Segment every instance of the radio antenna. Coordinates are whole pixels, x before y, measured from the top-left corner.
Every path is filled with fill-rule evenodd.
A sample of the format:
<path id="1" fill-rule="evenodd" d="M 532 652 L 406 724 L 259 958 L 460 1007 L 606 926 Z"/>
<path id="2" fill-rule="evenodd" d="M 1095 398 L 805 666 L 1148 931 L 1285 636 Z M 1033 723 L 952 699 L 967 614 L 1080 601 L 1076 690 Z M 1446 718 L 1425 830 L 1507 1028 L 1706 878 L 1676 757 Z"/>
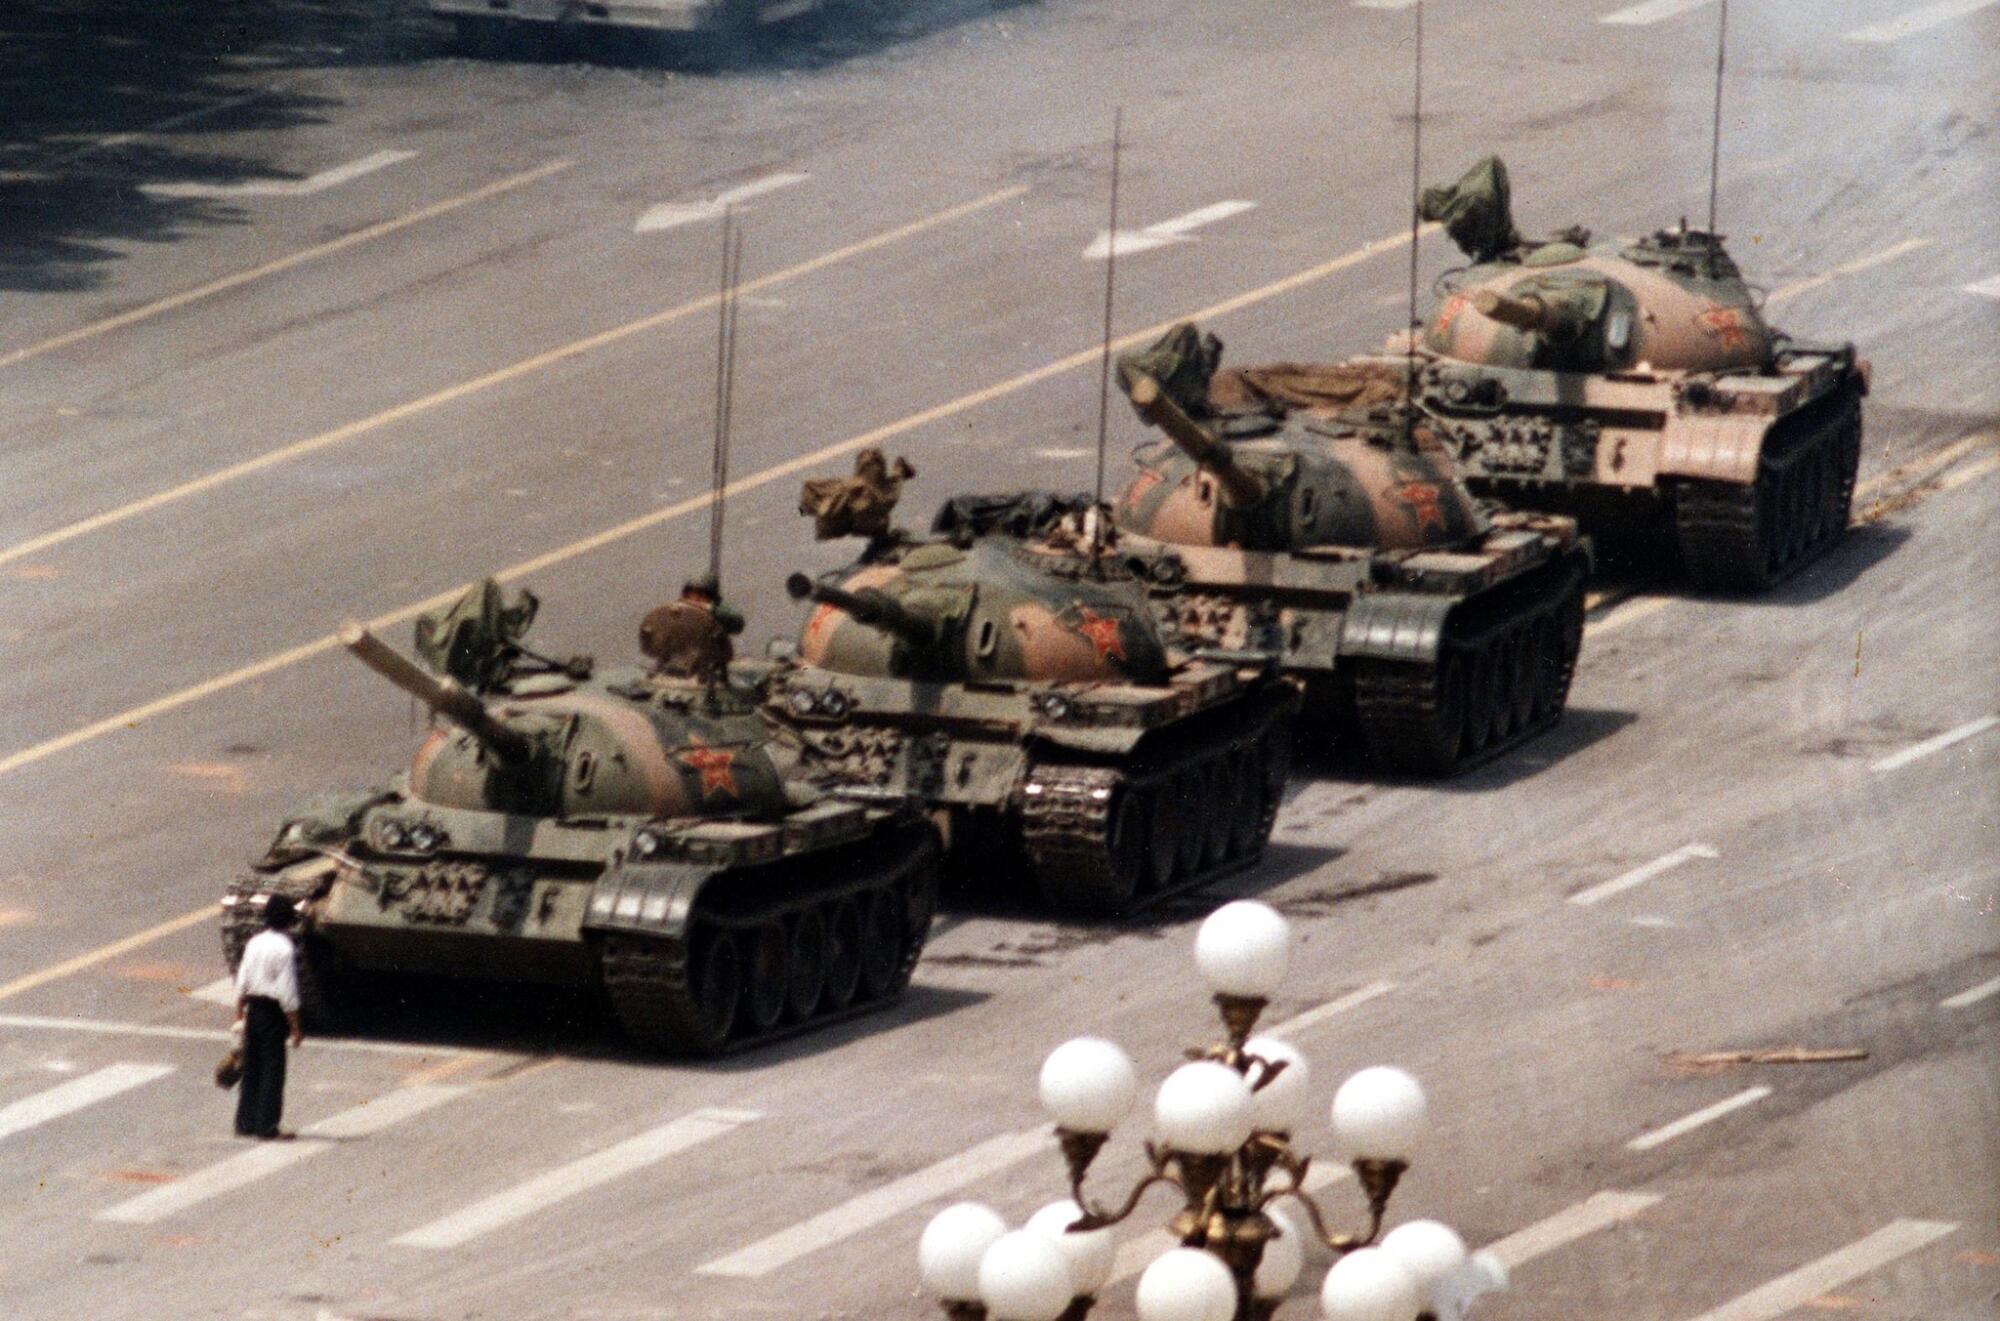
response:
<path id="1" fill-rule="evenodd" d="M 1416 345 L 1419 327 L 1418 306 L 1419 243 L 1421 224 L 1422 127 L 1424 1 L 1416 0 L 1413 10 L 1414 36 L 1412 140 L 1412 157 L 1408 275 L 1408 333 L 1406 347 L 1406 428 L 1414 425 L 1407 408 L 1414 405 L 1416 394 Z"/>
<path id="2" fill-rule="evenodd" d="M 719 585 L 732 410 L 737 318 L 737 287 L 740 271 L 742 236 L 730 208 L 725 208 L 722 220 L 722 244 L 718 307 L 717 363 L 709 539 L 709 574 Z"/>
<path id="3" fill-rule="evenodd" d="M 1716 66 L 1712 118 L 1711 164 L 1707 229 L 1708 273 L 1711 280 L 1715 277 L 1718 240 L 1717 233 L 1717 213 L 1719 182 L 1719 159 L 1728 11 L 1728 0 L 1721 0 L 1717 32 Z"/>
<path id="4" fill-rule="evenodd" d="M 1122 106 L 1115 108 L 1111 153 L 1109 213 L 1106 247 L 1106 266 L 1095 482 L 1090 516 L 1093 568 L 1098 565 L 1102 545 L 1104 488 L 1108 439 L 1108 417 L 1111 365 L 1122 140 Z"/>

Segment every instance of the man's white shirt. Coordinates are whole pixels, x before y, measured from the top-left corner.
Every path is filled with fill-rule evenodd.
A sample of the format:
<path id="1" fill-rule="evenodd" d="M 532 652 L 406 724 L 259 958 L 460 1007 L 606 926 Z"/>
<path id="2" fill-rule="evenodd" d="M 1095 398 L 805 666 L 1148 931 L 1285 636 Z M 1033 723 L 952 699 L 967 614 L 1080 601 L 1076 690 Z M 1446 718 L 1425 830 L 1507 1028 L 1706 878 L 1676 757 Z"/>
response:
<path id="1" fill-rule="evenodd" d="M 246 945 L 238 969 L 236 987 L 239 996 L 261 996 L 275 1000 L 288 1014 L 299 1009 L 299 993 L 295 962 L 296 956 L 292 939 L 278 930 L 266 930 L 253 937 Z"/>

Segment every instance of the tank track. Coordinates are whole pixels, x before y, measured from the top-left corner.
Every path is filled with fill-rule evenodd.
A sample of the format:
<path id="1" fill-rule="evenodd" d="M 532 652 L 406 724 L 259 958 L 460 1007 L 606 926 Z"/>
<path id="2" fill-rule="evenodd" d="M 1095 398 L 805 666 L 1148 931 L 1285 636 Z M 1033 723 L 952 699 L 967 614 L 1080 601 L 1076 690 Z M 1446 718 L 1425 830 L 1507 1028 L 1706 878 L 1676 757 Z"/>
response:
<path id="1" fill-rule="evenodd" d="M 1755 482 L 1749 485 L 1697 480 L 1684 481 L 1675 489 L 1674 518 L 1683 564 L 1691 584 L 1701 590 L 1744 593 L 1764 590 L 1821 556 L 1844 534 L 1849 520 L 1861 448 L 1860 397 L 1849 388 L 1779 421 L 1767 439 Z"/>
<path id="2" fill-rule="evenodd" d="M 780 894 L 754 904 L 722 908 L 698 903 L 685 938 L 605 934 L 600 947 L 601 978 L 614 1016 L 630 1037 L 646 1048 L 674 1054 L 711 1056 L 731 1054 L 825 1027 L 891 1004 L 908 984 L 927 940 L 935 902 L 938 849 L 934 830 L 926 823 L 893 827 L 840 856 L 817 854 L 772 865 L 796 870 Z M 804 1016 L 786 1012 L 780 1022 L 758 1029 L 734 1006 L 719 1041 L 695 983 L 691 952 L 699 941 L 726 931 L 733 939 L 774 922 L 790 925 L 812 912 L 825 921 L 839 902 L 848 898 L 891 905 L 898 918 L 893 969 L 872 995 L 862 981 L 847 1004 L 830 1007 L 824 994 Z M 750 875 L 738 872 L 711 877 L 705 890 L 733 889 Z M 815 878 L 843 872 L 851 878 L 828 888 Z M 731 994 L 745 998 L 753 991 L 744 977 Z"/>
<path id="3" fill-rule="evenodd" d="M 1255 715 L 1231 708 L 1214 714 L 1221 719 L 1134 767 L 1049 762 L 1033 765 L 1023 790 L 1022 845 L 1041 897 L 1053 910 L 1070 916 L 1107 917 L 1135 912 L 1254 863 L 1262 852 L 1276 819 L 1289 760 L 1289 726 L 1281 719 L 1282 703 L 1265 700 Z M 1227 811 L 1214 810 L 1218 797 L 1231 806 Z"/>
<path id="4" fill-rule="evenodd" d="M 1450 776 L 1484 763 L 1554 726 L 1563 714 L 1581 646 L 1585 568 L 1579 560 L 1570 557 L 1499 590 L 1494 601 L 1470 600 L 1453 614 L 1437 664 L 1426 665 L 1370 660 L 1357 662 L 1354 693 L 1356 723 L 1371 757 L 1397 771 L 1428 776 Z"/>

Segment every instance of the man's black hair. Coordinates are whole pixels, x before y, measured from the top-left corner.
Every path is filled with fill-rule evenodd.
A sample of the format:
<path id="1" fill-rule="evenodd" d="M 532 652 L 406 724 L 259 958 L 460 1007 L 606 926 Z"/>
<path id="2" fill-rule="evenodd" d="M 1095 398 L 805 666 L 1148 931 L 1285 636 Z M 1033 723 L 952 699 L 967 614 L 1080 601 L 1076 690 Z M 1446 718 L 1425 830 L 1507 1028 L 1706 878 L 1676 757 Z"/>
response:
<path id="1" fill-rule="evenodd" d="M 276 930 L 289 930 L 296 922 L 296 910 L 292 901 L 283 895 L 273 895 L 267 900 L 263 914 L 264 925 L 268 928 Z"/>

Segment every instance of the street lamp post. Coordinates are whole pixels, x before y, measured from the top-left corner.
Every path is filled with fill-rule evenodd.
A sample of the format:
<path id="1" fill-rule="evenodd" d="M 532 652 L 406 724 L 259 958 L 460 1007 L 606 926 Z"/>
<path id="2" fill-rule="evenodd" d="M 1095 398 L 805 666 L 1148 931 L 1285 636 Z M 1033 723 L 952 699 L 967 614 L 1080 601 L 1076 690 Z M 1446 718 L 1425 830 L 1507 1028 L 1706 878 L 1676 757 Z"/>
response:
<path id="1" fill-rule="evenodd" d="M 1067 1041 L 1048 1056 L 1039 1076 L 1039 1097 L 1054 1120 L 1071 1192 L 1010 1235 L 996 1213 L 970 1202 L 949 1208 L 927 1227 L 919 1252 L 923 1278 L 953 1321 L 1084 1321 L 1108 1278 L 1114 1257 L 1111 1229 L 1134 1215 L 1153 1187 L 1172 1187 L 1183 1203 L 1167 1227 L 1180 1246 L 1154 1261 L 1138 1280 L 1137 1305 L 1141 1321 L 1270 1321 L 1302 1271 L 1304 1240 L 1314 1238 L 1337 1257 L 1320 1293 L 1328 1321 L 1456 1321 L 1477 1294 L 1504 1285 L 1505 1271 L 1485 1253 L 1471 1258 L 1456 1233 L 1434 1221 L 1411 1222 L 1380 1238 L 1387 1207 L 1426 1124 L 1426 1098 L 1413 1077 L 1378 1065 L 1355 1073 L 1335 1092 L 1330 1119 L 1367 1202 L 1365 1229 L 1339 1233 L 1305 1185 L 1313 1159 L 1294 1150 L 1291 1134 L 1304 1121 L 1310 1073 L 1304 1054 L 1276 1037 L 1252 1035 L 1290 960 L 1290 930 L 1284 918 L 1268 905 L 1247 901 L 1227 904 L 1202 923 L 1194 956 L 1221 1018 L 1223 1039 L 1190 1055 L 1161 1085 L 1153 1100 L 1154 1139 L 1143 1144 L 1150 1169 L 1114 1204 L 1096 1202 L 1085 1189 L 1091 1165 L 1137 1097 L 1137 1070 L 1119 1046 L 1091 1036 Z"/>

